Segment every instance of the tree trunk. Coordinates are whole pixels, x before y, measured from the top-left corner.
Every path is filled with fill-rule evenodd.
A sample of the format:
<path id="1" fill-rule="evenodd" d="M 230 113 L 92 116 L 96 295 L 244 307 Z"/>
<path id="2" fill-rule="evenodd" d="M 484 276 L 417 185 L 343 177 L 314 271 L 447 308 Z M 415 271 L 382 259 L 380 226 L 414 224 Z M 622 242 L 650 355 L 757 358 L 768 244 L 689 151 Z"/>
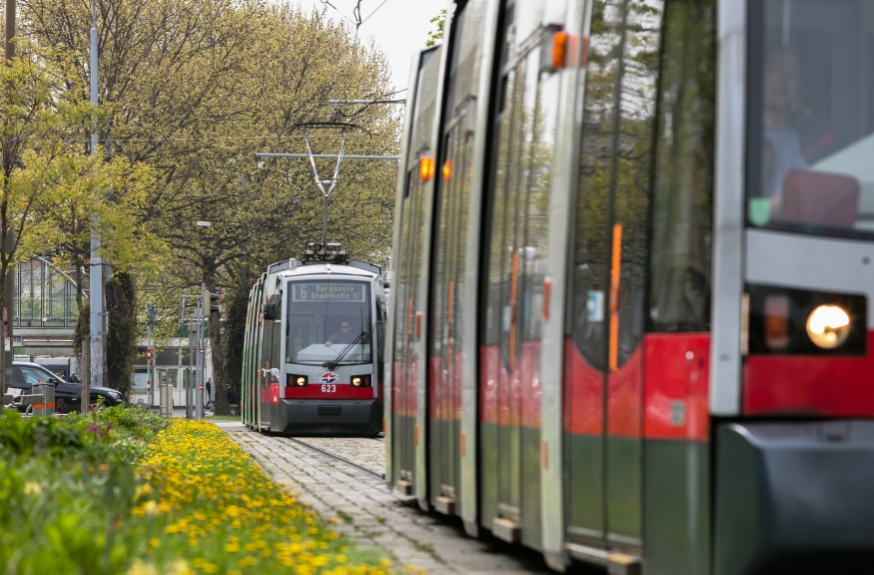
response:
<path id="1" fill-rule="evenodd" d="M 218 312 L 209 313 L 210 302 L 204 302 L 205 310 L 209 314 L 208 318 L 209 334 L 212 356 L 213 378 L 213 387 L 215 395 L 215 415 L 230 415 L 228 396 L 228 388 L 225 373 L 221 331 L 220 316 Z M 215 292 L 216 281 L 214 272 L 209 274 L 206 280 L 207 291 L 211 293 Z"/>
<path id="2" fill-rule="evenodd" d="M 80 347 L 82 356 L 82 363 L 79 367 L 80 378 L 83 388 L 82 400 L 81 404 L 83 413 L 87 411 L 90 404 L 90 372 L 91 356 L 89 331 L 90 315 L 90 305 L 86 306 L 84 299 L 84 292 L 83 285 L 84 279 L 82 271 L 82 262 L 78 257 L 74 257 L 73 262 L 75 266 L 76 284 L 76 302 L 79 315 L 76 327 Z M 89 390 L 89 395 L 88 400 L 85 399 L 85 390 Z"/>

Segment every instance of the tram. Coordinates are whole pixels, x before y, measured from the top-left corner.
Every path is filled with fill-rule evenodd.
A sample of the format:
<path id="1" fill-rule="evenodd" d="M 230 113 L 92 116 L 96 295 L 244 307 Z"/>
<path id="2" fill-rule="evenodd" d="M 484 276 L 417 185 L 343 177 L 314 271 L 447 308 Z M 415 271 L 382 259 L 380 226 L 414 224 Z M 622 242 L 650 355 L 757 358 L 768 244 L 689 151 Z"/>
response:
<path id="1" fill-rule="evenodd" d="M 376 435 L 382 431 L 383 408 L 382 351 L 386 315 L 383 280 L 379 266 L 349 258 L 338 244 L 310 245 L 301 260 L 293 259 L 271 265 L 250 291 L 244 343 L 241 407 L 243 423 L 253 429 L 288 435 L 327 434 Z"/>
<path id="2" fill-rule="evenodd" d="M 387 482 L 396 491 L 417 498 L 421 507 L 460 517 L 471 536 L 482 532 L 541 551 L 548 565 L 561 572 L 576 560 L 606 567 L 612 573 L 681 574 L 836 573 L 871 564 L 874 542 L 874 317 L 869 311 L 874 279 L 874 0 L 459 0 L 449 2 L 445 42 L 418 55 L 411 79 L 398 185 L 386 361 Z"/>

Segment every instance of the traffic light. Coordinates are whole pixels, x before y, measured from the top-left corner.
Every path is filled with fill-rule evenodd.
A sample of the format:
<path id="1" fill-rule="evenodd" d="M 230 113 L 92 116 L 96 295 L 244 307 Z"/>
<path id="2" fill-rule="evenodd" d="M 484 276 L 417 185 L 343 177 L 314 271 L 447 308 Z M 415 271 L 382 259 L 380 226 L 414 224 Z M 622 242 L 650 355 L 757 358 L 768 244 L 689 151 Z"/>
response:
<path id="1" fill-rule="evenodd" d="M 147 305 L 148 321 L 148 325 L 152 327 L 155 323 L 155 307 L 150 303 L 148 303 Z"/>
<path id="2" fill-rule="evenodd" d="M 217 305 L 212 305 L 212 302 L 217 302 L 219 299 L 219 294 L 210 293 L 206 289 L 205 284 L 202 284 L 202 298 L 203 308 L 206 313 L 207 308 L 209 313 L 216 312 L 216 313 L 220 311 L 220 307 Z M 206 304 L 208 300 L 209 304 Z"/>

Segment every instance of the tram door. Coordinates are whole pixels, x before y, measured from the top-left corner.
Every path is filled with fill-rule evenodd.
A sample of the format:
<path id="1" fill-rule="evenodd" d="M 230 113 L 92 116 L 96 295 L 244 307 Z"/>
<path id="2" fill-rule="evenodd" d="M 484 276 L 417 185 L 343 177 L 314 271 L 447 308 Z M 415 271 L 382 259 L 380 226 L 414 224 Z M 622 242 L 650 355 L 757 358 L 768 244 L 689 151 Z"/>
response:
<path id="1" fill-rule="evenodd" d="M 593 8 L 587 69 L 573 265 L 565 375 L 565 443 L 568 480 L 568 539 L 573 543 L 640 554 L 643 546 L 642 513 L 642 405 L 644 313 L 651 155 L 662 2 L 649 2 L 644 10 L 634 1 L 596 0 Z"/>
<path id="2" fill-rule="evenodd" d="M 427 274 L 429 266 L 426 256 L 426 225 L 433 214 L 432 192 L 435 164 L 431 142 L 439 76 L 440 48 L 422 54 L 418 82 L 416 102 L 406 168 L 406 178 L 401 216 L 401 232 L 394 297 L 395 313 L 392 387 L 393 385 L 392 405 L 393 476 L 402 492 L 424 496 L 427 478 L 416 476 L 425 446 L 425 415 L 418 410 L 424 390 L 419 384 L 426 380 L 427 359 L 425 313 L 427 309 Z"/>
<path id="3" fill-rule="evenodd" d="M 553 33 L 538 27 L 544 3 L 527 0 L 504 0 L 503 9 L 504 40 L 499 71 L 491 178 L 491 197 L 487 199 L 489 224 L 487 268 L 484 273 L 485 326 L 481 360 L 482 525 L 504 540 L 519 541 L 533 548 L 541 548 L 540 464 L 541 460 L 541 395 L 539 373 L 541 349 L 545 271 L 547 259 L 551 161 L 554 152 L 560 76 L 542 67 L 541 41 L 530 41 L 536 35 Z"/>
<path id="4" fill-rule="evenodd" d="M 453 16 L 453 42 L 449 73 L 446 118 L 443 130 L 444 145 L 441 172 L 438 176 L 438 207 L 432 290 L 433 321 L 430 357 L 431 367 L 430 380 L 430 490 L 431 502 L 440 512 L 456 514 L 456 502 L 460 501 L 461 383 L 464 339 L 463 320 L 465 311 L 464 300 L 469 205 L 471 187 L 473 146 L 482 39 L 481 33 L 487 0 L 470 0 Z"/>

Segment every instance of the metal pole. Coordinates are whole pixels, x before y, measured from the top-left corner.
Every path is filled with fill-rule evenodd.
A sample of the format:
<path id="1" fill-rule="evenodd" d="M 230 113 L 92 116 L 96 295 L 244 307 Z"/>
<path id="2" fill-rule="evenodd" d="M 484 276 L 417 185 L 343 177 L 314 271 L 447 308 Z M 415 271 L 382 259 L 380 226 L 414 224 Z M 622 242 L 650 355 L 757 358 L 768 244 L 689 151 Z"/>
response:
<path id="1" fill-rule="evenodd" d="M 182 363 L 182 356 L 181 351 L 182 347 L 181 338 L 181 332 L 177 342 L 177 359 L 178 363 L 177 372 L 177 382 L 181 383 L 184 390 L 185 387 L 185 380 L 183 376 Z M 184 303 L 182 308 L 184 313 Z"/>
<path id="2" fill-rule="evenodd" d="M 322 249 L 323 251 L 327 249 L 327 241 L 328 219 L 328 196 L 324 194 L 323 199 L 323 213 L 322 236 Z"/>
<path id="3" fill-rule="evenodd" d="M 10 343 L 10 350 L 7 354 L 4 348 L 1 367 L 5 377 L 0 380 L 0 398 L 6 393 L 6 386 L 12 382 L 12 364 L 14 349 L 12 328 L 14 317 L 14 266 L 8 272 L 4 288 L 6 302 L 3 309 L 3 316 L 4 338 L 8 338 Z M 15 55 L 14 41 L 16 24 L 16 0 L 6 0 L 5 58 L 10 61 Z M 8 240 L 11 233 L 14 242 L 14 232 L 10 229 L 7 233 L 7 252 L 11 254 L 11 245 Z"/>
<path id="4" fill-rule="evenodd" d="M 205 284 L 202 284 L 202 289 L 200 301 L 198 308 L 198 318 L 199 322 L 198 329 L 198 359 L 197 386 L 195 392 L 195 415 L 196 419 L 203 419 L 203 413 L 204 363 L 204 339 L 205 295 L 206 291 Z"/>
<path id="5" fill-rule="evenodd" d="M 13 328 L 15 304 L 15 279 L 17 267 L 10 262 L 4 284 L 4 301 L 3 318 L 4 336 L 9 342 L 8 350 L 4 347 L 2 358 L 2 369 L 5 375 L 4 383 L 0 386 L 0 394 L 5 394 L 7 386 L 11 384 L 13 379 L 14 339 Z M 16 246 L 16 231 L 9 229 L 6 235 L 6 253 L 11 255 L 14 251 Z"/>
<path id="6" fill-rule="evenodd" d="M 83 395 L 82 399 L 83 411 L 87 411 L 90 406 L 90 385 L 103 386 L 103 333 L 104 307 L 103 284 L 103 267 L 101 259 L 98 254 L 100 245 L 100 235 L 95 231 L 91 232 L 90 292 L 90 327 L 91 361 L 89 377 L 83 378 Z M 95 0 L 91 0 L 92 14 L 92 26 L 90 32 L 90 64 L 92 117 L 91 154 L 96 156 L 98 143 L 97 121 L 95 112 L 98 104 L 98 49 Z M 92 223 L 96 229 L 98 221 L 98 216 L 92 214 Z"/>
<path id="7" fill-rule="evenodd" d="M 151 408 L 152 402 L 152 375 L 153 371 L 152 368 L 153 362 L 151 350 L 152 350 L 151 336 L 152 332 L 152 326 L 150 322 L 147 326 L 148 340 L 147 346 L 148 350 L 147 373 L 147 399 L 149 408 Z"/>
<path id="8" fill-rule="evenodd" d="M 406 99 L 386 99 L 384 100 L 329 100 L 329 103 L 333 106 L 340 104 L 359 104 L 363 105 L 380 104 L 401 104 L 406 103 Z"/>
<path id="9" fill-rule="evenodd" d="M 16 31 L 16 0 L 6 0 L 6 33 L 5 37 L 6 41 L 5 48 L 5 58 L 10 61 L 15 55 L 15 50 L 13 41 Z"/>
<path id="10" fill-rule="evenodd" d="M 193 418 L 193 413 L 191 409 L 192 389 L 194 384 L 196 355 L 195 350 L 196 343 L 195 322 L 193 321 L 188 323 L 189 360 L 188 380 L 185 391 L 186 395 L 186 413 L 188 418 Z"/>
<path id="11" fill-rule="evenodd" d="M 311 154 L 293 153 L 255 153 L 255 158 L 295 158 L 336 159 L 340 158 L 340 155 L 324 154 Z M 392 160 L 396 161 L 401 158 L 398 156 L 383 156 L 361 155 L 345 155 L 341 156 L 343 160 Z"/>
<path id="12" fill-rule="evenodd" d="M 180 335 L 178 349 L 178 354 L 179 372 L 178 379 L 181 383 L 183 392 L 185 399 L 186 418 L 191 420 L 191 414 L 189 397 L 188 392 L 189 382 L 182 370 L 181 347 L 182 349 L 181 337 L 181 333 Z M 180 296 L 180 326 L 186 326 L 188 334 L 188 344 L 190 349 L 190 325 L 185 320 L 185 310 L 186 296 Z"/>

